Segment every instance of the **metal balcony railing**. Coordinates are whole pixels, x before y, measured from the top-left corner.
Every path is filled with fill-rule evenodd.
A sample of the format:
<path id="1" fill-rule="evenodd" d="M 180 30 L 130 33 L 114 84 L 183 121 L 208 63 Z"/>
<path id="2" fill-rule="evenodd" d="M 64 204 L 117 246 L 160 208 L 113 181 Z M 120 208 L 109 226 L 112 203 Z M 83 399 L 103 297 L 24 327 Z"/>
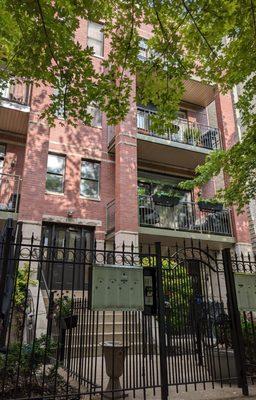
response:
<path id="1" fill-rule="evenodd" d="M 14 103 L 25 106 L 30 106 L 31 92 L 31 85 L 28 84 L 21 81 L 19 83 L 15 82 L 16 83 L 6 82 L 6 83 L 3 88 L 0 88 L 0 98 L 2 101 L 6 101 Z"/>
<path id="2" fill-rule="evenodd" d="M 10 212 L 17 213 L 19 205 L 20 187 L 21 180 L 20 176 L 8 174 L 0 173 L 0 212 Z"/>
<path id="3" fill-rule="evenodd" d="M 107 204 L 106 213 L 106 218 L 107 232 L 110 233 L 114 231 L 115 229 L 115 200 L 113 200 Z"/>
<path id="4" fill-rule="evenodd" d="M 139 222 L 141 226 L 169 229 L 171 230 L 180 231 L 196 232 L 200 233 L 232 236 L 230 210 L 226 209 L 218 212 L 200 211 L 197 203 L 193 202 L 182 202 L 174 206 L 156 204 L 151 196 L 139 196 Z"/>
<path id="5" fill-rule="evenodd" d="M 200 147 L 212 150 L 215 149 L 221 148 L 221 138 L 219 129 L 209 126 L 195 122 L 192 123 L 185 119 L 180 118 L 173 122 L 173 128 L 166 128 L 163 133 L 159 133 L 156 131 L 151 129 L 151 119 L 155 112 L 150 110 L 146 110 L 141 108 L 137 108 L 137 128 L 139 133 L 156 137 L 172 142 L 177 142 L 190 145 L 194 147 Z"/>
<path id="6" fill-rule="evenodd" d="M 108 144 L 109 146 L 112 142 L 113 143 L 115 135 L 115 126 L 108 125 L 107 128 L 107 132 Z"/>

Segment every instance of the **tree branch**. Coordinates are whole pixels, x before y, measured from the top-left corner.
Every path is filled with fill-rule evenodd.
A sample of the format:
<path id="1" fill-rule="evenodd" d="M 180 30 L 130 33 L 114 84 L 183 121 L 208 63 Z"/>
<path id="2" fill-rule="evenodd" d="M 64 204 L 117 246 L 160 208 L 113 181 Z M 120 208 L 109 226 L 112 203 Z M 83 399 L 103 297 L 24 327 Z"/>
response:
<path id="1" fill-rule="evenodd" d="M 167 42 L 168 46 L 170 46 L 170 40 L 168 36 L 168 33 L 165 31 L 165 27 L 164 27 L 159 15 L 159 14 L 155 5 L 155 0 L 153 0 L 153 6 L 157 19 L 158 22 L 162 33 L 166 42 Z M 178 57 L 175 57 L 180 66 L 181 66 L 186 73 L 187 73 L 187 69 L 186 68 Z"/>
<path id="2" fill-rule="evenodd" d="M 196 29 L 205 42 L 212 53 L 216 56 L 217 56 L 216 52 L 215 51 L 204 34 L 201 30 L 196 21 L 191 11 L 185 2 L 185 0 L 181 0 L 183 5 L 190 17 L 192 21 L 196 28 Z"/>
<path id="3" fill-rule="evenodd" d="M 256 20 L 255 13 L 254 4 L 253 0 L 250 0 L 251 8 L 250 6 L 251 10 L 252 17 L 254 29 L 254 35 L 256 39 Z"/>
<path id="4" fill-rule="evenodd" d="M 42 23 L 43 28 L 45 35 L 48 47 L 50 51 L 51 55 L 59 69 L 61 73 L 61 69 L 59 65 L 58 61 L 55 56 L 54 52 L 52 48 L 50 38 L 47 31 L 44 17 L 40 2 L 40 0 L 35 0 L 36 4 L 37 4 L 40 16 Z"/>

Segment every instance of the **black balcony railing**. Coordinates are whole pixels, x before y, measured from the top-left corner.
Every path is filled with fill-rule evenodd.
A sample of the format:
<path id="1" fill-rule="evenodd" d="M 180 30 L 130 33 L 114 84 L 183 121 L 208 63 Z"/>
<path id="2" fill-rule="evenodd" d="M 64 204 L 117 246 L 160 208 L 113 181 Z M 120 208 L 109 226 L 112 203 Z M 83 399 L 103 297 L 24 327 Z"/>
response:
<path id="1" fill-rule="evenodd" d="M 185 231 L 221 235 L 232 236 L 230 210 L 225 209 L 225 210 L 217 212 L 209 211 L 202 211 L 201 212 L 196 202 L 182 202 L 173 206 L 162 204 L 156 204 L 151 196 L 139 196 L 139 221 L 141 226 L 143 226 L 168 229 L 178 231 Z"/>
<path id="2" fill-rule="evenodd" d="M 21 81 L 20 82 L 16 82 L 14 83 L 10 82 L 6 82 L 2 88 L 0 88 L 0 100 L 18 104 L 19 105 L 25 106 L 29 106 L 30 105 L 31 93 L 31 85 L 28 84 Z"/>
<path id="3" fill-rule="evenodd" d="M 0 212 L 8 212 L 17 213 L 18 211 L 19 204 L 20 188 L 21 180 L 20 176 L 8 174 L 0 173 Z"/>
<path id="4" fill-rule="evenodd" d="M 115 229 L 115 201 L 113 200 L 107 204 L 106 214 L 107 232 L 110 233 L 114 231 Z"/>
<path id="5" fill-rule="evenodd" d="M 219 130 L 220 129 L 209 126 L 195 122 L 192 123 L 185 119 L 180 118 L 174 121 L 172 128 L 166 128 L 161 134 L 155 130 L 151 128 L 152 123 L 151 122 L 152 116 L 156 112 L 139 108 L 137 110 L 137 128 L 139 133 L 156 137 L 172 142 L 176 142 L 180 143 L 187 144 L 194 147 L 199 147 L 209 149 L 211 150 L 221 148 L 221 138 Z"/>

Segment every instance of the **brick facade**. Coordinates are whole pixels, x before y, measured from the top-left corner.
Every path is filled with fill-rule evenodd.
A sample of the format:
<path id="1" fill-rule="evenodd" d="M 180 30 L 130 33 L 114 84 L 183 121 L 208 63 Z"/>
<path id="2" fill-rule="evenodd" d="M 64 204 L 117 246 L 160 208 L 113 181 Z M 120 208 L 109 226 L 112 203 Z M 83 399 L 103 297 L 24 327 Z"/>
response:
<path id="1" fill-rule="evenodd" d="M 50 88 L 43 86 L 33 88 L 31 105 L 26 136 L 20 136 L 11 132 L 0 133 L 0 142 L 8 143 L 5 164 L 5 170 L 22 176 L 22 183 L 19 214 L 18 218 L 37 231 L 40 236 L 42 221 L 90 226 L 94 227 L 97 240 L 114 239 L 120 244 L 123 239 L 132 241 L 136 240 L 139 231 L 138 214 L 137 178 L 138 170 L 146 162 L 138 160 L 137 141 L 136 106 L 134 99 L 136 84 L 134 80 L 130 103 L 130 110 L 124 122 L 115 128 L 114 151 L 110 152 L 108 145 L 108 129 L 106 119 L 103 115 L 102 128 L 88 127 L 81 123 L 75 128 L 67 125 L 61 120 L 56 118 L 56 126 L 49 128 L 46 122 L 39 118 L 41 112 L 49 101 Z M 236 141 L 236 133 L 234 120 L 232 99 L 229 94 L 225 95 L 218 94 L 215 103 L 206 108 L 201 106 L 182 103 L 181 108 L 187 109 L 187 115 L 190 122 L 220 127 L 225 148 L 232 146 Z M 80 196 L 81 161 L 86 159 L 100 162 L 100 192 L 99 199 L 88 199 Z M 64 192 L 59 194 L 47 193 L 45 188 L 48 152 L 64 156 L 66 161 L 65 172 Z M 233 227 L 236 241 L 242 245 L 250 242 L 247 218 L 245 214 L 239 216 L 233 209 Z M 115 232 L 111 236 L 107 230 L 106 211 L 107 205 L 115 199 Z M 172 161 L 171 147 L 169 166 L 160 163 L 156 165 L 152 162 L 154 169 L 163 174 L 173 171 L 172 175 L 181 175 L 180 169 Z M 203 195 L 212 197 L 216 189 L 225 183 L 225 179 L 220 175 L 203 188 Z M 82 20 L 77 33 L 78 40 L 85 48 L 87 41 L 87 22 Z M 146 38 L 150 36 L 150 28 L 142 26 L 141 35 Z M 95 65 L 100 72 L 102 61 L 101 57 L 93 57 Z M 110 46 L 108 38 L 104 42 L 104 55 L 107 56 Z M 190 171 L 184 176 L 192 176 L 195 171 Z M 216 105 L 216 112 L 212 111 Z M 186 171 L 186 164 L 182 169 Z M 72 211 L 72 216 L 67 212 Z"/>

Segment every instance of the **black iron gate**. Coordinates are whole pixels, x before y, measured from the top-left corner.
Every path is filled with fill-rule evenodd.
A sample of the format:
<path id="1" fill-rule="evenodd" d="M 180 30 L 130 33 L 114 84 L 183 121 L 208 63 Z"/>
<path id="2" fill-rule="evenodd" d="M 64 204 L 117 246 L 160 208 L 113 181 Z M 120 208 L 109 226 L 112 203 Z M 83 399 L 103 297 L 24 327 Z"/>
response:
<path id="1" fill-rule="evenodd" d="M 191 390 L 216 386 L 239 385 L 244 394 L 248 393 L 246 372 L 253 375 L 255 371 L 255 358 L 250 355 L 256 340 L 255 314 L 250 310 L 241 314 L 243 320 L 241 325 L 234 289 L 233 269 L 241 267 L 237 259 L 232 259 L 228 250 L 223 253 L 223 257 L 194 245 L 172 248 L 161 248 L 160 243 L 149 249 L 121 248 L 87 248 L 86 243 L 83 249 L 74 242 L 74 247 L 70 248 L 35 242 L 34 238 L 25 242 L 20 235 L 15 240 L 10 233 L 0 239 L 0 264 L 1 280 L 6 279 L 5 269 L 15 270 L 13 290 L 8 292 L 5 280 L 0 298 L 10 304 L 1 315 L 3 323 L 1 327 L 0 380 L 3 399 L 19 399 L 78 399 L 88 394 L 89 398 L 123 398 L 130 393 L 135 397 L 146 399 L 150 391 L 158 398 L 167 399 L 170 388 Z M 72 284 L 70 290 L 65 290 L 65 269 L 67 265 L 75 277 L 76 268 L 83 269 L 83 277 L 87 276 L 92 263 L 105 264 L 111 263 L 118 265 L 133 265 L 152 268 L 156 273 L 156 313 L 152 315 L 139 311 L 92 311 L 89 306 L 85 278 L 79 291 Z M 47 264 L 54 277 L 54 267 L 59 268 L 62 262 L 63 271 L 59 290 L 52 290 L 54 282 L 47 283 L 44 277 L 44 269 Z M 250 272 L 254 271 L 255 265 L 250 259 Z"/>

